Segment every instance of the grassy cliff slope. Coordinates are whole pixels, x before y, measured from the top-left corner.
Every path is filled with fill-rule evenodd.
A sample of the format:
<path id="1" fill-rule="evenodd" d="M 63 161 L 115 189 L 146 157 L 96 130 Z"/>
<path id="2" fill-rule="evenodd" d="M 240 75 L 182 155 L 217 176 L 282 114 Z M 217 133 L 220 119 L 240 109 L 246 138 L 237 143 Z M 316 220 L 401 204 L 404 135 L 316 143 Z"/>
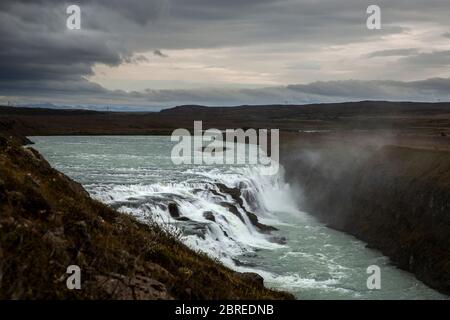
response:
<path id="1" fill-rule="evenodd" d="M 30 148 L 25 148 L 12 140 L 0 136 L 0 299 L 279 299 L 292 298 L 290 295 L 265 289 L 258 275 L 237 273 L 203 255 L 190 250 L 171 235 L 157 227 L 140 223 L 128 216 L 117 212 L 92 199 L 80 185 L 52 168 L 38 152 Z M 68 265 L 77 265 L 81 268 L 82 290 L 68 290 L 66 284 Z"/>

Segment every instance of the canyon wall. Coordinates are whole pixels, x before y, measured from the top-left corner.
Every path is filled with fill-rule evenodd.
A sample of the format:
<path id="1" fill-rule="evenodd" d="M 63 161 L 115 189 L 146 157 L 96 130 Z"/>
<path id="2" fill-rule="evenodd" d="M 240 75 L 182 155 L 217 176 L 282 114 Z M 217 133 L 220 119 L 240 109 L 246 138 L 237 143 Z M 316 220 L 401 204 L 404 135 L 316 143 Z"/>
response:
<path id="1" fill-rule="evenodd" d="M 416 277 L 428 285 L 446 294 L 450 294 L 450 152 L 407 148 L 389 145 L 365 146 L 348 143 L 322 143 L 316 144 L 291 143 L 282 150 L 283 163 L 287 171 L 286 176 L 298 194 L 300 207 L 331 227 L 348 233 L 368 243 L 369 247 L 376 248 L 389 257 L 394 264 L 403 269 L 414 273 Z"/>

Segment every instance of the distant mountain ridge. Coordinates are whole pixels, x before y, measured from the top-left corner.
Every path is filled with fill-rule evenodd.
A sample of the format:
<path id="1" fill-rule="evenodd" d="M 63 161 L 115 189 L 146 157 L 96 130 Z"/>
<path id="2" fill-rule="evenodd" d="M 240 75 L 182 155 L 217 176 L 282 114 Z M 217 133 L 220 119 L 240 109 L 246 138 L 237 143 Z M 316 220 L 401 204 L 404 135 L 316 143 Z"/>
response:
<path id="1" fill-rule="evenodd" d="M 13 106 L 19 108 L 30 108 L 47 109 L 70 110 L 86 110 L 102 112 L 156 112 L 160 111 L 162 107 L 138 106 L 132 106 L 110 105 L 67 105 L 63 104 L 43 103 L 38 103 L 34 104 L 20 104 Z"/>
<path id="2" fill-rule="evenodd" d="M 80 109 L 67 110 L 48 108 L 0 107 L 0 132 L 13 132 L 22 136 L 43 135 L 169 135 L 177 128 L 192 128 L 194 121 L 202 120 L 204 127 L 222 129 L 235 128 L 276 129 L 287 132 L 303 132 L 308 131 L 321 132 L 382 130 L 392 132 L 408 134 L 408 130 L 426 136 L 450 136 L 450 102 L 431 103 L 369 101 L 358 102 L 308 105 L 282 105 L 219 107 L 211 107 L 196 105 L 183 105 L 157 112 L 111 112 Z"/>
<path id="3" fill-rule="evenodd" d="M 191 105 L 180 105 L 172 107 L 136 106 L 106 105 L 69 105 L 48 103 L 22 104 L 7 107 L 34 109 L 80 110 L 85 110 L 103 112 L 142 112 L 181 113 L 203 111 L 209 110 L 216 112 L 220 112 L 224 110 L 233 111 L 247 111 L 256 108 L 260 111 L 273 111 L 294 108 L 308 109 L 311 108 L 333 108 L 337 107 L 344 108 L 397 108 L 421 108 L 440 107 L 438 108 L 446 107 L 450 108 L 450 102 L 407 102 L 366 100 L 367 101 L 350 102 L 328 103 L 300 104 L 279 104 L 257 105 L 216 106 L 200 105 L 195 104 Z"/>

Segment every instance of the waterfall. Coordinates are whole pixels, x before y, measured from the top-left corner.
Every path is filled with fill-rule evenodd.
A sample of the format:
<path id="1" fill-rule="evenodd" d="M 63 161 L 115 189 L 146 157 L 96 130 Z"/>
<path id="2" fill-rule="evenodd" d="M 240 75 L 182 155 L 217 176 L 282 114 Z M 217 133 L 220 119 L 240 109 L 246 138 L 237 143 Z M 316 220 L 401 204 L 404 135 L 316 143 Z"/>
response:
<path id="1" fill-rule="evenodd" d="M 231 267 L 236 267 L 239 256 L 255 254 L 259 249 L 275 249 L 283 246 L 283 238 L 270 231 L 270 225 L 278 223 L 280 213 L 298 212 L 288 184 L 284 182 L 284 170 L 280 167 L 279 173 L 271 176 L 262 174 L 259 166 L 242 166 L 225 170 L 221 168 L 198 167 L 185 171 L 191 178 L 185 181 L 170 183 L 137 184 L 97 185 L 90 191 L 95 198 L 114 207 L 123 212 L 129 213 L 143 221 L 153 221 L 174 232 L 181 229 L 183 242 L 194 249 L 198 249 L 221 261 Z M 179 217 L 173 217 L 169 211 L 169 204 L 175 204 L 178 210 Z"/>

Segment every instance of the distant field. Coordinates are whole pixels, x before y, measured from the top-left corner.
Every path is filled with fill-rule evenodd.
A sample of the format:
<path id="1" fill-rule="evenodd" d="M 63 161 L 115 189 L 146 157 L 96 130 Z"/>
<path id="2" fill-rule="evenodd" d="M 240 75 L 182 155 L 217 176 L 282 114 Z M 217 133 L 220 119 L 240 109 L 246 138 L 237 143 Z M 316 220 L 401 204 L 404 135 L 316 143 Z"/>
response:
<path id="1" fill-rule="evenodd" d="M 384 143 L 423 148 L 446 149 L 450 147 L 450 103 L 430 103 L 384 102 L 368 101 L 364 102 L 295 106 L 276 105 L 266 106 L 212 107 L 196 106 L 182 106 L 153 113 L 121 112 L 101 112 L 82 110 L 70 110 L 0 107 L 0 132 L 10 132 L 23 135 L 168 135 L 176 128 L 192 129 L 194 120 L 203 120 L 203 128 L 217 128 L 221 129 L 232 128 L 279 128 L 283 133 L 285 138 L 299 136 L 306 141 L 321 139 L 326 141 L 343 140 L 355 143 Z"/>

